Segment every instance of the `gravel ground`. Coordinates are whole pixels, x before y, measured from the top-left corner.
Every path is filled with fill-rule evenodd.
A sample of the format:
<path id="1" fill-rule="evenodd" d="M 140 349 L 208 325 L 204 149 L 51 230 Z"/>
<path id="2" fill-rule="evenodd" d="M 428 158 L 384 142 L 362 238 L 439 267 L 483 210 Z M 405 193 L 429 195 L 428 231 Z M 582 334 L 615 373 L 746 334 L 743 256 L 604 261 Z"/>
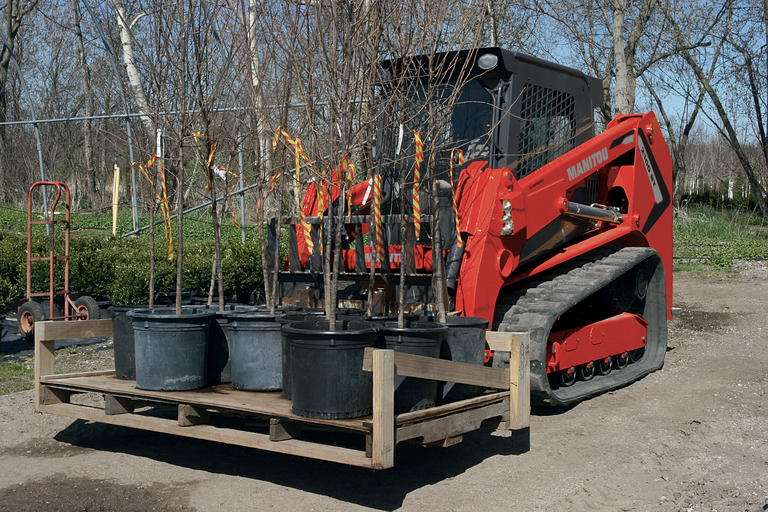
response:
<path id="1" fill-rule="evenodd" d="M 731 273 L 707 275 L 685 273 L 675 274 L 674 305 L 683 309 L 670 324 L 670 340 L 664 368 L 629 386 L 564 409 L 533 411 L 530 429 L 504 439 L 484 430 L 465 435 L 463 443 L 447 448 L 398 445 L 394 469 L 377 472 L 307 459 L 34 413 L 31 390 L 0 397 L 0 511 L 141 511 L 350 510 L 454 510 L 754 511 L 767 509 L 768 485 L 768 320 L 763 310 L 768 291 L 768 274 L 764 263 L 736 265 Z M 109 344 L 66 355 L 91 365 L 110 364 Z"/>

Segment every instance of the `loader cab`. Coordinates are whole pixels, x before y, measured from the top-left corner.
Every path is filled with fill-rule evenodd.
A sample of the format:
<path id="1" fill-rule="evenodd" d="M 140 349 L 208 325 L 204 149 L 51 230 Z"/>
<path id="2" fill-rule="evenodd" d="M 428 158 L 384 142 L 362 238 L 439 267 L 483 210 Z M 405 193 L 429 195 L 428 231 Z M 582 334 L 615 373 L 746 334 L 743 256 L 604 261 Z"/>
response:
<path id="1" fill-rule="evenodd" d="M 377 134 L 377 164 L 411 176 L 415 151 L 414 130 L 418 131 L 424 143 L 425 159 L 434 158 L 437 175 L 447 180 L 452 150 L 461 148 L 467 161 L 484 160 L 493 168 L 509 167 L 519 180 L 594 136 L 594 112 L 602 100 L 602 85 L 600 81 L 573 69 L 520 53 L 498 48 L 484 48 L 437 54 L 431 61 L 426 55 L 381 62 L 379 94 L 380 116 Z"/>

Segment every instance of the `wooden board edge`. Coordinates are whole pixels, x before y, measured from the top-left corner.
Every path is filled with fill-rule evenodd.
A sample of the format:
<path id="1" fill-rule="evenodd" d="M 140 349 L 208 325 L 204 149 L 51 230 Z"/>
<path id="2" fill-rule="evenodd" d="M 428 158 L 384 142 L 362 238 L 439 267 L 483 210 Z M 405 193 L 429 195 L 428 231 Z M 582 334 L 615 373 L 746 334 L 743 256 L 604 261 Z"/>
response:
<path id="1" fill-rule="evenodd" d="M 530 361 L 529 357 L 530 333 L 521 333 L 512 344 L 510 349 L 510 428 L 516 430 L 526 428 L 530 426 Z"/>
<path id="2" fill-rule="evenodd" d="M 450 415 L 398 427 L 395 433 L 397 443 L 414 439 L 421 439 L 423 444 L 429 444 L 440 440 L 465 434 L 481 428 L 482 422 L 490 418 L 503 416 L 509 411 L 509 405 L 507 401 L 496 403 Z"/>
<path id="3" fill-rule="evenodd" d="M 395 433 L 394 410 L 394 396 L 395 352 L 391 350 L 374 350 L 372 354 L 373 389 L 373 421 L 371 437 L 371 460 L 375 467 L 383 469 L 394 466 Z"/>
<path id="4" fill-rule="evenodd" d="M 419 421 L 461 412 L 470 409 L 481 407 L 494 402 L 499 402 L 509 397 L 509 391 L 501 391 L 490 393 L 467 399 L 421 410 L 402 413 L 396 415 L 395 420 L 397 425 Z"/>
<path id="5" fill-rule="evenodd" d="M 513 344 L 519 344 L 520 336 L 529 336 L 529 334 L 525 332 L 510 332 L 490 331 L 486 331 L 486 343 L 490 351 L 497 351 L 510 352 Z"/>
<path id="6" fill-rule="evenodd" d="M 422 356 L 407 354 L 394 351 L 395 375 L 472 385 L 495 389 L 509 389 L 509 371 L 501 369 Z M 364 354 L 363 371 L 372 371 L 373 363 L 373 354 L 375 349 L 367 347 Z"/>
<path id="7" fill-rule="evenodd" d="M 111 319 L 101 319 L 97 320 L 65 321 L 51 321 L 37 322 L 35 325 L 35 334 L 36 338 L 39 336 L 41 340 L 50 341 L 81 338 L 106 337 L 113 335 Z"/>
<path id="8" fill-rule="evenodd" d="M 41 380 L 42 383 L 59 380 L 71 378 L 89 377 L 98 376 L 109 376 L 115 374 L 115 370 L 105 370 L 101 371 L 96 371 L 75 373 L 47 375 L 42 377 Z"/>

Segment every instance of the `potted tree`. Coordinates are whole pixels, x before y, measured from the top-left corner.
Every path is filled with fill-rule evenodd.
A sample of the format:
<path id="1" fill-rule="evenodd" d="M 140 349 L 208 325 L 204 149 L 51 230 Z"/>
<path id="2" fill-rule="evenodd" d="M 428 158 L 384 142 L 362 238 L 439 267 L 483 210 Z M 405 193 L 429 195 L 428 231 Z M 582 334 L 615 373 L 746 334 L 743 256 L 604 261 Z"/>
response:
<path id="1" fill-rule="evenodd" d="M 361 371 L 364 349 L 375 345 L 379 325 L 362 321 L 342 320 L 337 317 L 337 290 L 343 262 L 341 244 L 344 221 L 346 192 L 344 186 L 347 164 L 356 158 L 350 152 L 363 138 L 363 128 L 369 124 L 368 109 L 358 107 L 370 92 L 371 59 L 376 55 L 367 46 L 373 28 L 373 38 L 377 37 L 378 29 L 372 18 L 374 13 L 369 4 L 360 3 L 347 9 L 307 6 L 309 23 L 306 38 L 298 43 L 303 49 L 324 48 L 323 52 L 313 54 L 312 58 L 293 61 L 307 85 L 300 90 L 305 96 L 308 149 L 311 153 L 325 156 L 315 160 L 333 162 L 338 180 L 331 171 L 327 180 L 315 175 L 319 197 L 323 203 L 320 214 L 327 208 L 328 214 L 322 225 L 322 239 L 312 250 L 322 252 L 325 319 L 287 324 L 284 328 L 290 341 L 293 412 L 299 415 L 324 418 L 346 418 L 369 414 L 372 409 L 372 378 L 370 373 Z M 339 192 L 335 212 L 333 207 L 334 187 Z"/>
<path id="2" fill-rule="evenodd" d="M 178 98 L 178 108 L 174 125 L 177 144 L 177 193 L 176 296 L 175 307 L 132 311 L 136 353 L 136 384 L 138 388 L 154 390 L 184 390 L 200 388 L 207 384 L 208 334 L 214 312 L 207 309 L 182 308 L 183 272 L 183 206 L 185 183 L 185 161 L 184 146 L 198 115 L 206 133 L 209 133 L 208 112 L 210 108 L 203 93 L 205 85 L 210 78 L 205 60 L 206 46 L 212 38 L 210 25 L 194 8 L 181 5 L 169 26 L 184 41 L 189 41 L 180 53 L 181 64 L 177 69 L 179 75 L 155 82 L 163 86 L 170 85 L 174 90 L 172 95 L 158 94 L 158 97 Z M 158 132 L 156 158 L 160 167 L 163 196 L 166 204 L 165 213 L 170 222 L 170 210 L 166 190 L 166 176 L 161 157 L 163 153 Z M 163 37 L 157 37 L 157 53 L 172 52 L 171 48 L 162 45 Z M 187 112 L 189 85 L 193 93 L 195 112 Z M 211 181 L 211 164 L 206 157 L 204 175 Z M 195 60 L 194 65 L 188 66 L 190 53 Z M 191 70 L 194 74 L 191 84 L 187 77 Z M 211 155 L 211 139 L 208 139 L 208 155 Z M 156 30 L 161 31 L 161 23 L 156 23 Z M 150 307 L 154 298 L 150 294 Z M 169 259 L 174 253 L 169 249 Z"/>

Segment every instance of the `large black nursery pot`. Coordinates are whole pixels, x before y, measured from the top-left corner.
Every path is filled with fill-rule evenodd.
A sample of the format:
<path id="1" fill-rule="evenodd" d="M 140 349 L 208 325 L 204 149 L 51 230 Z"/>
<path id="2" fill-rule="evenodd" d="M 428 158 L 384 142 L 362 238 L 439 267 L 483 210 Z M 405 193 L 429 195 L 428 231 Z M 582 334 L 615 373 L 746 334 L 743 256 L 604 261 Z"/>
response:
<path id="1" fill-rule="evenodd" d="M 230 346 L 232 388 L 251 391 L 276 391 L 282 389 L 282 356 L 280 326 L 276 319 L 280 316 L 258 311 L 233 311 L 224 313 L 224 317 L 228 320 L 228 334 Z"/>
<path id="2" fill-rule="evenodd" d="M 396 322 L 398 321 L 398 316 L 397 312 L 392 314 L 378 315 L 369 316 L 365 316 L 365 320 L 379 323 Z M 419 313 L 404 313 L 404 321 L 413 321 L 419 319 Z"/>
<path id="3" fill-rule="evenodd" d="M 281 332 L 282 378 L 282 397 L 288 399 L 292 399 L 291 355 L 290 346 L 288 339 L 288 334 L 283 328 Z M 290 313 L 278 318 L 277 321 L 282 327 L 291 323 L 315 320 L 320 320 L 323 315 L 325 315 L 325 311 L 321 309 L 313 309 L 309 310 L 304 310 Z"/>
<path id="4" fill-rule="evenodd" d="M 280 306 L 276 306 L 275 310 L 275 314 L 286 314 L 288 313 L 302 311 L 304 308 L 297 306 L 282 305 Z M 264 305 L 260 305 L 256 306 L 248 306 L 247 308 L 263 313 L 269 313 L 270 310 L 268 306 Z M 244 308 L 242 309 L 238 309 L 238 311 L 243 311 L 248 310 Z"/>
<path id="5" fill-rule="evenodd" d="M 231 364 L 228 327 L 228 320 L 224 313 L 232 311 L 243 311 L 254 310 L 256 307 L 240 304 L 225 304 L 223 311 L 219 311 L 219 305 L 215 303 L 210 306 L 206 304 L 198 307 L 214 312 L 209 331 L 208 358 L 207 369 L 207 385 L 211 386 L 214 385 L 231 382 Z"/>
<path id="6" fill-rule="evenodd" d="M 373 381 L 371 372 L 362 371 L 365 347 L 374 347 L 381 325 L 369 322 L 341 320 L 336 322 L 335 330 L 330 330 L 330 323 L 326 320 L 314 320 L 287 324 L 283 327 L 291 347 L 291 367 L 293 411 L 297 415 L 313 418 L 332 419 L 353 418 L 371 414 L 373 405 L 372 394 Z"/>
<path id="7" fill-rule="evenodd" d="M 399 328 L 397 322 L 387 322 L 383 324 L 382 335 L 386 348 L 398 352 L 434 358 L 440 358 L 440 347 L 448 328 L 443 325 L 430 322 L 408 321 L 403 328 Z M 399 413 L 419 410 L 435 406 L 437 394 L 438 381 L 395 375 L 395 389 L 394 404 L 395 412 Z"/>
<path id="8" fill-rule="evenodd" d="M 447 316 L 444 324 L 448 329 L 440 349 L 440 358 L 453 361 L 483 366 L 485 350 L 485 332 L 489 325 L 488 321 L 482 318 L 458 316 Z M 438 386 L 438 403 L 446 403 L 465 399 L 480 395 L 484 391 L 483 387 L 449 382 L 441 382 Z M 430 322 L 437 322 L 437 316 L 421 317 Z"/>
<path id="9" fill-rule="evenodd" d="M 115 371 L 115 375 L 117 379 L 128 380 L 135 380 L 136 376 L 134 332 L 132 322 L 132 318 L 127 315 L 127 312 L 138 309 L 148 309 L 149 305 L 126 305 L 124 306 L 113 306 L 109 307 L 108 312 L 112 322 Z"/>
<path id="10" fill-rule="evenodd" d="M 175 315 L 175 308 L 160 308 L 128 311 L 127 315 L 133 319 L 136 365 L 136 386 L 141 389 L 166 391 L 191 390 L 206 386 L 208 345 L 208 335 L 214 312 L 203 308 L 184 307 L 181 315 Z"/>

